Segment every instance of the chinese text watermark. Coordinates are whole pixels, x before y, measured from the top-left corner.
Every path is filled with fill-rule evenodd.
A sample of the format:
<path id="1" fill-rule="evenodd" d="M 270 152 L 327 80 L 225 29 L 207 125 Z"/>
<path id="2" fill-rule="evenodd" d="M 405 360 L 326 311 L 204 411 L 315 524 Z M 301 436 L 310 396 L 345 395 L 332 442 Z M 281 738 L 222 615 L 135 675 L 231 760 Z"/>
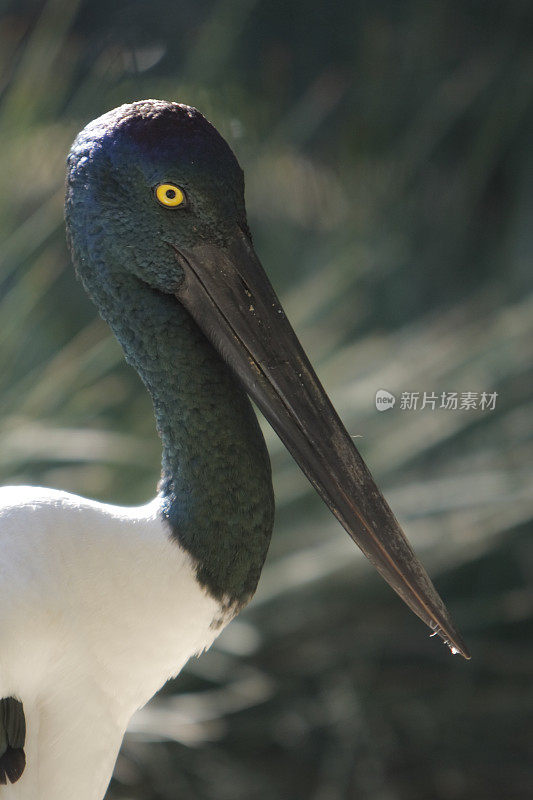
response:
<path id="1" fill-rule="evenodd" d="M 398 406 L 401 411 L 412 411 L 428 409 L 432 411 L 440 409 L 448 411 L 463 410 L 495 411 L 498 392 L 451 391 L 449 392 L 403 391 L 400 396 Z M 379 389 L 375 396 L 375 405 L 380 412 L 392 409 L 396 403 L 395 395 L 384 389 Z"/>

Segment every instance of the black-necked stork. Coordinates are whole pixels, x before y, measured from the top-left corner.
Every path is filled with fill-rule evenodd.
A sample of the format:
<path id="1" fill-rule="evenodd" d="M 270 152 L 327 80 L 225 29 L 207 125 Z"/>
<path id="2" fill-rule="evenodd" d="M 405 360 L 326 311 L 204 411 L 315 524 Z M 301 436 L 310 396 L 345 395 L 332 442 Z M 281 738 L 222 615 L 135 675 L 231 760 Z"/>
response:
<path id="1" fill-rule="evenodd" d="M 269 458 L 248 394 L 260 408 L 327 505 L 372 563 L 415 613 L 460 654 L 469 655 L 444 606 L 322 388 L 254 252 L 245 214 L 243 173 L 229 145 L 197 110 L 177 103 L 148 100 L 121 106 L 90 123 L 76 138 L 68 158 L 66 225 L 73 261 L 82 284 L 123 347 L 127 361 L 138 371 L 152 398 L 163 449 L 162 475 L 154 501 L 139 507 L 123 509 L 58 491 L 31 487 L 6 487 L 0 490 L 1 603 L 0 630 L 0 798 L 23 800 L 100 800 L 105 793 L 129 718 L 193 655 L 201 653 L 254 594 L 268 548 L 273 522 L 273 496 Z"/>

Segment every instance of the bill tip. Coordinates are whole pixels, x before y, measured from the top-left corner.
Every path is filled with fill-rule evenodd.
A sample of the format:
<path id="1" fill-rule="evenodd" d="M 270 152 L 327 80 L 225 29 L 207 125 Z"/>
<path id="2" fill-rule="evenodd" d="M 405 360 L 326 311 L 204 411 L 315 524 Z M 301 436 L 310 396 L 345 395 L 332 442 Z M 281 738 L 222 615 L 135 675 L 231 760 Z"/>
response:
<path id="1" fill-rule="evenodd" d="M 432 632 L 430 638 L 437 636 L 439 636 L 448 647 L 450 650 L 452 655 L 460 655 L 468 661 L 472 659 L 469 651 L 462 639 L 456 632 L 452 635 L 448 632 L 446 632 L 438 626 L 432 624 L 431 626 Z"/>
<path id="2" fill-rule="evenodd" d="M 452 655 L 460 655 L 467 661 L 471 660 L 471 655 L 464 643 L 458 637 L 453 639 L 446 638 L 440 634 L 444 642 L 449 648 Z"/>
<path id="3" fill-rule="evenodd" d="M 461 648 L 461 649 L 453 645 L 449 645 L 452 655 L 461 655 L 464 659 L 468 661 L 471 660 L 471 656 L 467 649 L 465 648 Z"/>

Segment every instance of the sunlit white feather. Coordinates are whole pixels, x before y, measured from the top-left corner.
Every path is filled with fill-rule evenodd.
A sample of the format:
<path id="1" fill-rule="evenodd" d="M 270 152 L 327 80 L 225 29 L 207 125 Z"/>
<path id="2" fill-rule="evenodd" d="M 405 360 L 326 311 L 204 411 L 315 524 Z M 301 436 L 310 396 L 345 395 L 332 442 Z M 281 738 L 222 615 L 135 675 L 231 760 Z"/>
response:
<path id="1" fill-rule="evenodd" d="M 148 701 L 170 676 L 176 675 L 191 656 L 209 647 L 221 628 L 212 624 L 221 617 L 221 606 L 197 583 L 192 559 L 171 539 L 169 527 L 159 513 L 159 500 L 132 509 L 98 503 L 63 492 L 31 487 L 0 487 L 0 696 L 15 696 L 23 701 L 27 724 L 26 771 L 15 785 L 0 788 L 1 800 L 99 800 L 105 792 L 127 723 L 134 711 Z"/>

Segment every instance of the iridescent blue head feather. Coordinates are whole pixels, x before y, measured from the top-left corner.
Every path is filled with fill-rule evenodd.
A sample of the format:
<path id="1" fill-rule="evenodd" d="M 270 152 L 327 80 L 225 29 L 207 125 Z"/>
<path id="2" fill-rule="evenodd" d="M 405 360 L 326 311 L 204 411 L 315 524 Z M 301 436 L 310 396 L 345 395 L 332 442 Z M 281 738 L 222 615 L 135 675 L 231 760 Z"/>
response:
<path id="1" fill-rule="evenodd" d="M 178 265 L 169 245 L 190 246 L 202 241 L 223 244 L 236 225 L 246 229 L 243 173 L 230 147 L 203 115 L 194 108 L 176 103 L 153 100 L 147 100 L 121 106 L 89 123 L 76 138 L 68 158 L 66 214 L 68 223 L 75 218 L 87 226 L 77 225 L 77 240 L 93 236 L 98 228 L 112 225 L 114 257 L 108 268 L 122 269 L 125 254 L 136 244 L 127 267 L 149 284 L 163 291 L 171 292 L 180 277 Z M 154 201 L 154 187 L 164 182 L 171 182 L 181 187 L 187 196 L 185 205 L 171 213 Z M 80 204 L 74 216 L 73 204 Z"/>

